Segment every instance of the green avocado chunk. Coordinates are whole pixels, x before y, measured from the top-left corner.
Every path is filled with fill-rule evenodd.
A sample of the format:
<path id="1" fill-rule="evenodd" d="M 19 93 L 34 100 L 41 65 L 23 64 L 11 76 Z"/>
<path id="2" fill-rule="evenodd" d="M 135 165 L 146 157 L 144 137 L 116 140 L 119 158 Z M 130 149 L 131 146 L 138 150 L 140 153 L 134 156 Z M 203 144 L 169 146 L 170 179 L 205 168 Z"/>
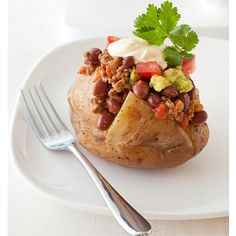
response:
<path id="1" fill-rule="evenodd" d="M 163 76 L 154 75 L 152 76 L 150 81 L 149 86 L 154 88 L 157 92 L 159 92 L 165 88 L 171 85 L 181 93 L 185 93 L 190 91 L 193 87 L 192 81 L 186 77 L 184 73 L 182 72 L 181 67 L 177 67 L 175 68 L 171 68 L 164 71 Z"/>
<path id="2" fill-rule="evenodd" d="M 135 69 L 133 68 L 130 75 L 129 83 L 132 85 L 137 81 L 140 79 L 140 78 Z"/>
<path id="3" fill-rule="evenodd" d="M 159 92 L 165 88 L 171 85 L 172 85 L 170 81 L 168 81 L 170 80 L 162 76 L 154 75 L 151 78 L 151 79 L 149 83 L 149 87 L 154 88 L 155 91 Z"/>

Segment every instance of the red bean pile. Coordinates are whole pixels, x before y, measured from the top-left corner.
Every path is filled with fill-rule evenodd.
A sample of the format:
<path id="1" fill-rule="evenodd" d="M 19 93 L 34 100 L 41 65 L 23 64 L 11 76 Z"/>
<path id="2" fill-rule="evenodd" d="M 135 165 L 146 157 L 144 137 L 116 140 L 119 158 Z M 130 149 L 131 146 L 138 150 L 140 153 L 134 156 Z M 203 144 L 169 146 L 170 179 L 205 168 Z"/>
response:
<path id="1" fill-rule="evenodd" d="M 96 109 L 92 110 L 96 113 L 99 113 L 97 124 L 100 130 L 106 130 L 111 124 L 115 117 L 118 113 L 129 91 L 130 90 L 125 91 L 120 95 L 122 99 L 119 101 L 115 99 L 108 96 L 108 93 L 112 85 L 105 82 L 101 79 L 98 79 L 94 84 L 93 90 L 93 94 L 97 100 L 96 101 Z M 173 86 L 169 86 L 164 89 L 159 93 L 150 88 L 148 82 L 143 80 L 139 80 L 132 85 L 132 90 L 135 95 L 139 98 L 147 101 L 150 106 L 154 109 L 162 102 L 166 99 L 169 99 L 174 102 L 177 100 L 181 100 L 183 103 L 183 112 L 187 112 L 190 105 L 191 100 L 195 97 L 195 86 L 191 91 L 187 93 L 179 93 Z M 97 48 L 93 48 L 89 51 L 84 54 L 85 59 L 84 63 L 89 66 L 93 66 L 97 67 L 100 66 L 99 55 L 103 52 Z M 198 126 L 207 120 L 207 113 L 203 110 L 194 113 L 194 116 L 190 123 L 192 125 Z M 134 65 L 134 59 L 131 55 L 122 60 L 122 64 L 123 68 L 129 68 L 131 69 Z"/>
<path id="2" fill-rule="evenodd" d="M 93 94 L 94 96 L 104 102 L 101 103 L 101 109 L 98 110 L 100 114 L 99 113 L 98 122 L 98 128 L 101 130 L 106 130 L 111 124 L 115 116 L 119 111 L 121 107 L 121 103 L 116 100 L 111 98 L 107 95 L 109 90 L 108 85 L 108 84 L 100 79 L 99 80 L 95 82 L 93 89 Z"/>
<path id="3" fill-rule="evenodd" d="M 153 90 L 151 91 L 147 82 L 142 80 L 138 80 L 132 87 L 133 93 L 139 98 L 146 100 L 152 108 L 154 108 L 158 106 L 162 101 L 162 97 L 164 97 L 167 99 L 172 99 L 170 100 L 175 101 L 178 99 L 182 101 L 184 105 L 183 113 L 184 112 L 185 112 L 189 109 L 190 101 L 194 98 L 195 94 L 195 88 L 193 88 L 190 92 L 186 93 L 179 93 L 173 86 L 169 86 L 164 89 L 159 93 Z M 203 123 L 207 120 L 207 115 L 206 111 L 202 110 L 204 111 L 195 112 L 192 120 L 189 124 L 197 126 Z"/>

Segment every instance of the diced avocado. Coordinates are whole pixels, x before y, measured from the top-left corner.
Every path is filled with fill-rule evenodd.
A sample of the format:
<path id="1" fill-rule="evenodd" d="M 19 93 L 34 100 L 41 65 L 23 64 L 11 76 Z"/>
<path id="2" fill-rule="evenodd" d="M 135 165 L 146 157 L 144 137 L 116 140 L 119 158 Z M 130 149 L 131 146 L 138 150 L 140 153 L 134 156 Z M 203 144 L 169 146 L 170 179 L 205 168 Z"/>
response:
<path id="1" fill-rule="evenodd" d="M 154 75 L 151 78 L 150 83 L 149 81 L 149 86 L 154 88 L 157 92 L 159 92 L 165 88 L 171 85 L 172 85 L 169 79 L 162 76 Z"/>
<path id="2" fill-rule="evenodd" d="M 154 88 L 157 92 L 159 92 L 165 88 L 171 85 L 175 87 L 180 93 L 185 93 L 190 91 L 193 87 L 192 81 L 186 77 L 184 73 L 182 72 L 181 67 L 177 66 L 179 67 L 169 69 L 164 71 L 163 76 L 154 75 L 152 76 L 150 81 L 149 86 Z"/>
<path id="3" fill-rule="evenodd" d="M 129 83 L 132 85 L 137 81 L 140 79 L 140 78 L 135 69 L 133 68 L 130 75 Z"/>
<path id="4" fill-rule="evenodd" d="M 164 71 L 163 76 L 167 78 L 176 77 L 174 78 L 179 77 L 185 76 L 181 69 L 181 66 L 178 66 L 174 68 L 170 68 Z"/>
<path id="5" fill-rule="evenodd" d="M 175 68 L 171 68 L 165 71 L 164 70 L 163 76 L 166 78 L 168 78 L 172 85 L 181 93 L 185 93 L 190 91 L 193 87 L 192 81 L 186 77 L 184 73 L 182 72 L 181 67 L 177 67 Z"/>
<path id="6" fill-rule="evenodd" d="M 174 87 L 181 93 L 185 93 L 191 91 L 193 87 L 193 85 L 191 81 L 192 80 L 190 80 L 185 77 L 184 78 L 182 77 L 179 78 L 173 81 L 171 81 Z"/>

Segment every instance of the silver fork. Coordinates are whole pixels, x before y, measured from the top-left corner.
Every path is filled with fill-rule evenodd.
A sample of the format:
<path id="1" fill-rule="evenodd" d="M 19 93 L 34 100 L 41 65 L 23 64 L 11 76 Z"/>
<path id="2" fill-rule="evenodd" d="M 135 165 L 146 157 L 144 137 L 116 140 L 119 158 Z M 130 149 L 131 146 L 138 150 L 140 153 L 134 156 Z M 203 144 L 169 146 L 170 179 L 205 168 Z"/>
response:
<path id="1" fill-rule="evenodd" d="M 80 162 L 94 182 L 113 215 L 122 228 L 131 235 L 148 235 L 151 231 L 151 226 L 148 221 L 129 204 L 108 182 L 99 172 L 79 149 L 75 145 L 75 141 L 74 137 L 70 132 L 56 111 L 49 99 L 41 83 L 40 86 L 33 89 L 28 89 L 28 94 L 21 89 L 24 104 L 33 130 L 38 139 L 47 149 L 55 151 L 65 150 L 73 153 Z"/>

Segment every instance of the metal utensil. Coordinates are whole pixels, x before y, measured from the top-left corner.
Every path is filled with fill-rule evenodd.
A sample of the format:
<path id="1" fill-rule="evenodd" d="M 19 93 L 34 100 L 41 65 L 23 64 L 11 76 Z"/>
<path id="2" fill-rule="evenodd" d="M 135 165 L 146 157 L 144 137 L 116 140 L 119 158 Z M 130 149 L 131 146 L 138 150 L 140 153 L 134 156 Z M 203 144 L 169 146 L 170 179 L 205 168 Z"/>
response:
<path id="1" fill-rule="evenodd" d="M 151 226 L 148 221 L 129 204 L 124 199 L 107 181 L 99 172 L 79 149 L 75 145 L 75 141 L 74 137 L 65 125 L 61 118 L 59 116 L 49 99 L 41 83 L 40 86 L 29 89 L 27 95 L 25 91 L 21 90 L 23 100 L 30 123 L 35 134 L 39 141 L 48 149 L 54 151 L 66 150 L 72 152 L 77 158 L 88 173 L 97 187 L 102 196 L 114 217 L 123 229 L 131 235 L 148 235 L 151 231 Z"/>

